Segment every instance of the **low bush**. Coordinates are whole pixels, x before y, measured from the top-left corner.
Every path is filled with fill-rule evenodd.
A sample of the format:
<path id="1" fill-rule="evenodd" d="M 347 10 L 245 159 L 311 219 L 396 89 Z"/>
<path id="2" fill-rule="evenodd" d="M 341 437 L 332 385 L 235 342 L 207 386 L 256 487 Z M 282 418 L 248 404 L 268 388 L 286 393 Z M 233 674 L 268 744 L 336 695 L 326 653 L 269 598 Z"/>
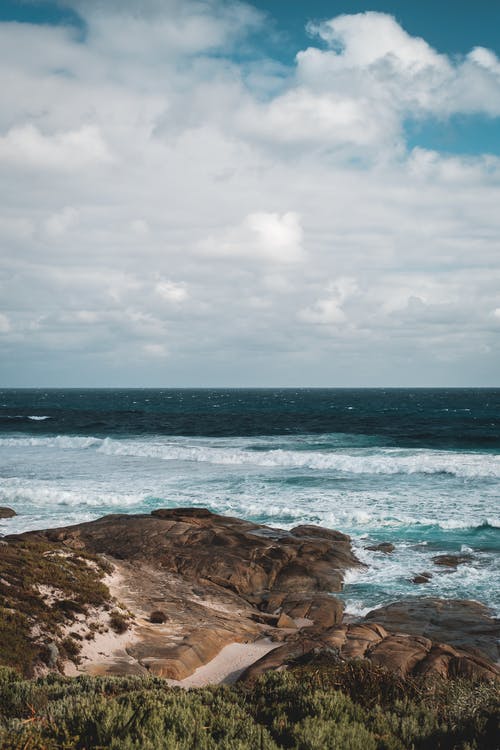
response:
<path id="1" fill-rule="evenodd" d="M 14 667 L 26 676 L 31 676 L 38 665 L 46 660 L 46 643 L 53 642 L 61 651 L 62 655 L 76 656 L 75 645 L 67 642 L 68 649 L 62 642 L 66 630 L 91 607 L 103 607 L 110 599 L 109 590 L 102 580 L 109 567 L 106 561 L 81 551 L 70 551 L 62 546 L 40 540 L 16 538 L 0 545 L 0 664 Z"/>
<path id="2" fill-rule="evenodd" d="M 109 620 L 109 624 L 113 631 L 118 634 L 122 634 L 126 632 L 129 628 L 129 623 L 126 617 L 121 613 L 117 611 L 113 611 L 110 615 Z"/>
<path id="3" fill-rule="evenodd" d="M 343 662 L 320 659 L 296 665 L 288 671 L 268 673 L 254 684 L 186 690 L 170 687 L 160 678 L 125 677 L 121 678 L 81 676 L 73 679 L 52 675 L 36 680 L 23 679 L 14 670 L 0 669 L 0 748 L 8 750 L 86 750 L 97 748 L 118 750 L 279 750 L 498 750 L 499 696 L 497 686 L 489 683 L 408 681 L 362 662 Z"/>

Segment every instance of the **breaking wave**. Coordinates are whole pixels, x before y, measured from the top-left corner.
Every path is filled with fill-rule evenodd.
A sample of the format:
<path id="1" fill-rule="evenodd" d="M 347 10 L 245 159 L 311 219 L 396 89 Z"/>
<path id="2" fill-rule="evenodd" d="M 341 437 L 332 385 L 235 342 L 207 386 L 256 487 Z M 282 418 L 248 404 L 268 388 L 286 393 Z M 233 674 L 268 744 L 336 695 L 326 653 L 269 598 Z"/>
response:
<path id="1" fill-rule="evenodd" d="M 256 451 L 250 446 L 243 447 L 231 446 L 226 440 L 223 446 L 169 441 L 118 440 L 110 438 L 57 436 L 53 437 L 17 437 L 0 439 L 0 447 L 43 447 L 64 450 L 94 449 L 103 454 L 113 456 L 126 456 L 169 461 L 182 461 L 226 465 L 243 465 L 272 468 L 303 469 L 338 472 L 342 474 L 405 475 L 424 474 L 431 475 L 442 474 L 465 478 L 500 478 L 500 456 L 488 453 L 443 451 L 419 449 L 366 448 L 325 451 L 309 450 L 288 450 L 269 447 L 266 451 L 261 444 Z"/>

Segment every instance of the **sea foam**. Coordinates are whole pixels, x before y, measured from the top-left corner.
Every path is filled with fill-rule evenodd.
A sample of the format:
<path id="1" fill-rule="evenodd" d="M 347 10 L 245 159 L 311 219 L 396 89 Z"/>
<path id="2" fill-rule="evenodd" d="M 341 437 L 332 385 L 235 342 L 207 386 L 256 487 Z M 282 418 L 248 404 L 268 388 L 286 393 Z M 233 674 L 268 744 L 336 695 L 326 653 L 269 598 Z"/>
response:
<path id="1" fill-rule="evenodd" d="M 404 475 L 422 474 L 426 475 L 447 474 L 463 478 L 500 478 L 500 456 L 489 453 L 380 448 L 340 449 L 329 451 L 276 449 L 270 446 L 266 451 L 262 445 L 256 450 L 229 446 L 226 440 L 224 446 L 168 441 L 146 441 L 140 440 L 68 436 L 48 437 L 14 437 L 0 439 L 0 447 L 41 447 L 68 450 L 75 450 L 94 448 L 105 455 L 125 456 L 173 461 L 181 461 L 227 465 L 241 465 L 338 472 L 343 474 Z"/>

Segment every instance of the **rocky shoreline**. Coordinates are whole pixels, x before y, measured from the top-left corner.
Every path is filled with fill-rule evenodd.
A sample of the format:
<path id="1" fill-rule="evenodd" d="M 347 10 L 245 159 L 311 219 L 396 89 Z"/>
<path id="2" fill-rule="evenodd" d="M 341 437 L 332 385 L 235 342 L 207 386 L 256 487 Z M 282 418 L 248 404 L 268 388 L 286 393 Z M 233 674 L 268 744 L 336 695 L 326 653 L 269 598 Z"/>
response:
<path id="1" fill-rule="evenodd" d="M 264 672 L 283 667 L 304 654 L 334 653 L 342 659 L 361 658 L 405 677 L 433 675 L 491 680 L 499 678 L 499 623 L 481 603 L 466 601 L 449 601 L 428 597 L 412 597 L 373 611 L 358 621 L 345 621 L 342 602 L 334 593 L 341 591 L 345 570 L 362 565 L 353 553 L 349 537 L 339 532 L 314 526 L 302 526 L 286 531 L 214 514 L 200 507 L 153 511 L 151 515 L 111 515 L 79 525 L 4 537 L 0 542 L 0 601 L 3 629 L 0 662 L 32 676 L 56 670 L 67 674 L 122 675 L 154 675 L 191 686 L 215 681 L 252 680 Z M 195 682 L 202 669 L 204 682 Z"/>

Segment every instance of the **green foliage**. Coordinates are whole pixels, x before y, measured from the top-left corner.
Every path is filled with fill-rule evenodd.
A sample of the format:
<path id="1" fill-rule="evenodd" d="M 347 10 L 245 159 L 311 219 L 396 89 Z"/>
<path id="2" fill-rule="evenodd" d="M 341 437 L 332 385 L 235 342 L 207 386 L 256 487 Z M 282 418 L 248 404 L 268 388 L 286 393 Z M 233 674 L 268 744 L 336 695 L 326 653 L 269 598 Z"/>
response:
<path id="1" fill-rule="evenodd" d="M 297 750 L 497 750 L 499 703 L 498 687 L 489 683 L 407 681 L 364 663 L 319 659 L 284 672 L 269 672 L 252 686 L 215 687 L 187 691 L 170 687 L 162 679 L 134 677 L 115 678 L 82 676 L 72 679 L 53 674 L 39 680 L 25 680 L 14 670 L 0 669 L 0 748 L 7 750 L 85 750 L 96 748 L 115 750 L 275 750 L 282 749 Z"/>
<path id="2" fill-rule="evenodd" d="M 10 608 L 0 606 L 0 663 L 12 667 L 16 667 L 26 674 L 30 672 L 31 666 L 37 652 L 30 640 L 30 627 L 28 619 L 23 613 L 17 612 Z"/>
<path id="3" fill-rule="evenodd" d="M 81 552 L 77 553 L 43 541 L 17 539 L 0 544 L 0 664 L 17 668 L 24 674 L 29 676 L 37 662 L 46 658 L 46 644 L 52 642 L 62 648 L 62 654 L 74 659 L 79 651 L 77 644 L 68 639 L 63 643 L 60 639 L 63 628 L 72 624 L 78 615 L 84 614 L 89 606 L 99 607 L 105 605 L 110 597 L 109 591 L 101 579 L 106 571 L 106 563 L 94 556 Z M 46 592 L 57 592 L 57 596 L 51 598 Z"/>
<path id="4" fill-rule="evenodd" d="M 110 613 L 109 620 L 110 627 L 118 634 L 122 634 L 126 632 L 129 628 L 129 624 L 127 618 L 120 612 L 116 610 Z"/>

